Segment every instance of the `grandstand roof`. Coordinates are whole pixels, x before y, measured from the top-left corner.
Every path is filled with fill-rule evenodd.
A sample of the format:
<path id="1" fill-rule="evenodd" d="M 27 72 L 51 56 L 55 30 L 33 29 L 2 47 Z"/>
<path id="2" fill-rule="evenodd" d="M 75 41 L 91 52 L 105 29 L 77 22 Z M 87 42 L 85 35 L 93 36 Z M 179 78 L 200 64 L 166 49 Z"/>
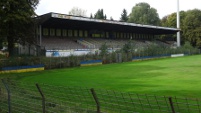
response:
<path id="1" fill-rule="evenodd" d="M 130 32 L 144 34 L 152 34 L 156 35 L 167 34 L 174 34 L 180 30 L 181 29 L 174 28 L 162 27 L 149 25 L 145 25 L 132 23 L 123 22 L 107 20 L 97 19 L 93 19 L 84 17 L 68 15 L 64 14 L 54 13 L 50 12 L 52 13 L 49 13 L 36 17 L 38 24 L 42 25 L 42 27 L 54 28 L 67 29 L 80 29 L 93 30 L 91 29 L 98 30 L 113 31 L 126 32 Z"/>

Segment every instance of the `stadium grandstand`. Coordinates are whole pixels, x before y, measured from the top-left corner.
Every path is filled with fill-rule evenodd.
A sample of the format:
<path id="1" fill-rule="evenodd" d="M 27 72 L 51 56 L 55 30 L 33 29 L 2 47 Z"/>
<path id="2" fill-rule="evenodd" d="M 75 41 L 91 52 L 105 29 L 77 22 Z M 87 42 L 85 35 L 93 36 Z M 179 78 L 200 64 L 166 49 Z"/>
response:
<path id="1" fill-rule="evenodd" d="M 109 49 L 114 50 L 122 48 L 129 40 L 134 43 L 136 47 L 141 47 L 146 46 L 150 44 L 160 44 L 168 46 L 174 45 L 175 41 L 170 41 L 166 42 L 166 41 L 157 40 L 160 35 L 172 34 L 176 34 L 180 29 L 146 25 L 115 21 L 97 19 L 68 15 L 56 13 L 48 13 L 43 15 L 42 15 L 35 18 L 37 22 L 38 26 L 36 31 L 37 33 L 37 42 L 40 47 L 44 50 L 47 56 L 52 56 L 52 52 L 57 52 L 60 54 L 54 54 L 57 56 L 68 56 L 71 54 L 75 54 L 79 55 L 81 54 L 85 54 L 89 52 L 93 52 L 98 51 L 100 47 L 104 44 L 108 45 Z"/>

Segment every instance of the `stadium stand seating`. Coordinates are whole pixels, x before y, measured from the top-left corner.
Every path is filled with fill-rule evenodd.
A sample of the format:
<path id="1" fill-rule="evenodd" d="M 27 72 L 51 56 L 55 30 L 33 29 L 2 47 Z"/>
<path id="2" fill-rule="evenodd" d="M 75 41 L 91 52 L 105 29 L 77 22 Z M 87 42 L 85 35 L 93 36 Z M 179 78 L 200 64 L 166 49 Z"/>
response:
<path id="1" fill-rule="evenodd" d="M 61 50 L 78 49 L 98 49 L 104 44 L 106 44 L 109 48 L 116 49 L 122 48 L 130 39 L 117 39 L 99 38 L 72 38 L 64 37 L 66 38 L 56 37 L 43 37 L 42 42 L 42 46 L 44 46 L 46 50 Z M 149 40 L 140 40 L 134 39 L 130 42 L 137 48 L 141 48 L 146 47 L 150 45 L 157 44 L 155 45 L 166 46 L 174 46 L 175 42 L 173 41 L 164 42 L 159 40 L 153 40 L 155 41 Z"/>
<path id="2" fill-rule="evenodd" d="M 51 49 L 61 50 L 76 49 L 80 49 L 87 48 L 83 46 L 76 42 L 76 40 L 70 38 L 66 38 L 50 37 L 46 37 L 42 39 L 42 46 L 44 46 L 46 50 L 53 50 Z"/>
<path id="3" fill-rule="evenodd" d="M 85 38 L 87 39 L 83 39 L 86 41 L 94 45 L 92 46 L 95 48 L 100 48 L 101 46 L 101 45 L 105 44 L 110 48 L 120 48 L 126 43 L 127 43 L 128 40 L 114 39 L 110 39 L 96 38 Z"/>

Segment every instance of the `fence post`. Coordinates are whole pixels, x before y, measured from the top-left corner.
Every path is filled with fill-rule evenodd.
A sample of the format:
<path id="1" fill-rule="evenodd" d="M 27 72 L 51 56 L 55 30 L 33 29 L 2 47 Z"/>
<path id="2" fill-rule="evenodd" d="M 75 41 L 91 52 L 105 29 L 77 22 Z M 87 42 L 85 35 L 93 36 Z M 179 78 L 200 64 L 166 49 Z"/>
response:
<path id="1" fill-rule="evenodd" d="M 51 69 L 51 60 L 52 56 L 50 56 L 49 59 L 49 69 Z"/>
<path id="2" fill-rule="evenodd" d="M 97 96 L 94 89 L 92 87 L 90 90 L 96 103 L 97 109 L 97 113 L 100 113 L 100 104 L 98 100 Z"/>
<path id="3" fill-rule="evenodd" d="M 59 57 L 60 61 L 59 60 L 60 63 L 60 69 L 61 67 L 61 56 L 59 56 L 60 58 Z"/>
<path id="4" fill-rule="evenodd" d="M 176 113 L 174 109 L 174 106 L 172 101 L 172 97 L 167 98 L 169 99 L 169 102 L 171 107 L 172 113 Z"/>
<path id="5" fill-rule="evenodd" d="M 36 86 L 42 98 L 42 108 L 43 112 L 41 113 L 45 113 L 45 98 L 43 93 L 38 84 L 36 84 Z"/>
<path id="6" fill-rule="evenodd" d="M 8 96 L 8 113 L 11 113 L 11 104 L 10 91 L 8 86 L 2 78 L 2 83 L 3 83 L 6 89 Z"/>

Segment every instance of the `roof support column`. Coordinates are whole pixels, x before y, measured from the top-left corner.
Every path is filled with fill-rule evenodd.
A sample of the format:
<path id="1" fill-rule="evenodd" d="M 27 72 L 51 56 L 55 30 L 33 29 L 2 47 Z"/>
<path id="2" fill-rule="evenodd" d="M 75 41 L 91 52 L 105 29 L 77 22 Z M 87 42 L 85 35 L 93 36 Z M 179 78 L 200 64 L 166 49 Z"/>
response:
<path id="1" fill-rule="evenodd" d="M 40 24 L 39 26 L 39 39 L 40 43 L 39 41 L 40 47 L 42 44 L 42 28 Z"/>

